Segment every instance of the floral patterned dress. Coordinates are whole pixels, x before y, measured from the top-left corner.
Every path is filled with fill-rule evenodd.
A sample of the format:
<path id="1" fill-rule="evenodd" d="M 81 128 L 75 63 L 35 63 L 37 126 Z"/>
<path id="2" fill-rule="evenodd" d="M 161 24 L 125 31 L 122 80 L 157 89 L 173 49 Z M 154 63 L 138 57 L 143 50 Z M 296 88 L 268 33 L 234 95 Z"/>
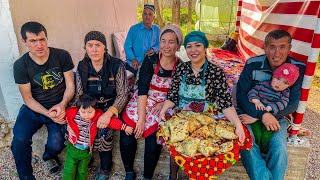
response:
<path id="1" fill-rule="evenodd" d="M 175 69 L 177 62 L 174 66 L 172 70 L 172 73 L 170 77 L 161 77 L 157 75 L 160 68 L 160 59 L 152 77 L 147 97 L 146 116 L 145 131 L 143 136 L 146 137 L 158 130 L 159 114 L 154 114 L 152 110 L 158 103 L 164 102 L 164 101 L 172 83 L 172 78 L 174 68 Z M 136 90 L 133 96 L 127 105 L 125 109 L 126 109 L 122 115 L 123 120 L 130 126 L 135 128 L 136 124 L 138 120 L 138 90 Z"/>

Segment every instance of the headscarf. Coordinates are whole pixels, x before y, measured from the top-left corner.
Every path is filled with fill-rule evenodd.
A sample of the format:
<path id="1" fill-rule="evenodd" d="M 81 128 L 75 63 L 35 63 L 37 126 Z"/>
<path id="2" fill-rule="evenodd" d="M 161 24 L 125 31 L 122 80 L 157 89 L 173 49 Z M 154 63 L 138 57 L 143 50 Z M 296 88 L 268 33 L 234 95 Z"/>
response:
<path id="1" fill-rule="evenodd" d="M 176 34 L 178 41 L 179 46 L 181 46 L 183 41 L 183 35 L 181 30 L 179 26 L 172 24 L 170 25 L 166 25 L 168 26 L 163 27 L 160 33 L 160 40 L 161 38 L 161 37 L 165 31 L 169 29 L 173 31 L 174 31 L 175 35 Z"/>
<path id="2" fill-rule="evenodd" d="M 85 45 L 88 41 L 92 40 L 96 40 L 100 42 L 105 45 L 105 49 L 107 52 L 107 47 L 105 35 L 102 33 L 98 31 L 91 31 L 87 33 L 84 39 L 84 41 Z"/>
<path id="3" fill-rule="evenodd" d="M 187 45 L 189 42 L 198 42 L 203 44 L 205 48 L 208 48 L 209 44 L 209 42 L 206 36 L 203 32 L 199 31 L 193 31 L 191 32 L 187 35 L 186 36 L 184 40 L 184 45 L 185 49 Z"/>

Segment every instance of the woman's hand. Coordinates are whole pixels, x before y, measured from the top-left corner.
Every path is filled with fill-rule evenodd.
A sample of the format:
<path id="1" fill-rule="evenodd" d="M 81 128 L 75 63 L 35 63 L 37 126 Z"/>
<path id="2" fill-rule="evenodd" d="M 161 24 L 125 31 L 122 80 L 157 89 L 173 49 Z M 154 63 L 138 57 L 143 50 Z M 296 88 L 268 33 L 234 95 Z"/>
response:
<path id="1" fill-rule="evenodd" d="M 236 125 L 236 129 L 235 132 L 238 137 L 241 144 L 244 143 L 245 137 L 245 133 L 243 127 L 243 126 L 241 123 Z"/>
<path id="2" fill-rule="evenodd" d="M 173 108 L 175 105 L 174 103 L 169 100 L 165 100 L 159 114 L 159 120 L 164 121 L 166 121 L 165 116 L 165 114 L 169 108 Z"/>
<path id="3" fill-rule="evenodd" d="M 246 114 L 243 114 L 239 116 L 240 120 L 243 124 L 252 124 L 258 120 L 257 118 L 254 118 Z"/>
<path id="4" fill-rule="evenodd" d="M 143 134 L 145 129 L 145 120 L 142 120 L 140 118 L 136 124 L 136 127 L 134 131 L 135 137 L 136 139 L 140 138 Z"/>
<path id="5" fill-rule="evenodd" d="M 110 122 L 111 118 L 113 115 L 111 112 L 107 111 L 106 112 L 102 114 L 99 118 L 97 122 L 97 127 L 101 129 L 103 129 L 107 127 L 108 127 L 108 126 Z"/>
<path id="6" fill-rule="evenodd" d="M 159 114 L 163 106 L 164 102 L 159 102 L 161 103 L 157 103 L 152 109 L 152 114 L 157 115 Z"/>
<path id="7" fill-rule="evenodd" d="M 166 121 L 165 117 L 165 113 L 161 112 L 159 114 L 159 120 L 162 121 Z"/>

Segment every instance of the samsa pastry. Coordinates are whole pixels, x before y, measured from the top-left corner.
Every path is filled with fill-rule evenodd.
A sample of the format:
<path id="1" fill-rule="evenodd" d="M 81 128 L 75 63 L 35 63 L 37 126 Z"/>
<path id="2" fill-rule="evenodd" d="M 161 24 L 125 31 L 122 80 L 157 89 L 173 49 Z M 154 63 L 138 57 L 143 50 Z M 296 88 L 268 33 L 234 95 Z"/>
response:
<path id="1" fill-rule="evenodd" d="M 182 118 L 176 115 L 173 116 L 169 119 L 174 121 L 187 120 L 184 118 Z"/>
<path id="2" fill-rule="evenodd" d="M 188 128 L 188 121 L 184 120 L 172 120 L 172 121 L 169 127 L 170 131 L 170 141 L 173 143 L 185 140 L 189 135 Z"/>
<path id="3" fill-rule="evenodd" d="M 176 146 L 176 151 L 180 153 L 181 154 L 191 157 L 195 157 L 197 153 L 197 147 L 200 141 L 199 139 L 190 138 L 190 137 L 188 138 Z"/>
<path id="4" fill-rule="evenodd" d="M 203 155 L 207 157 L 214 155 L 214 153 L 218 151 L 219 149 L 219 145 L 213 142 L 214 141 L 210 138 L 204 140 L 201 140 L 199 143 L 197 148 L 198 152 L 199 152 Z"/>
<path id="5" fill-rule="evenodd" d="M 202 114 L 196 117 L 196 119 L 203 125 L 207 125 L 213 122 L 214 120 L 214 118 L 213 117 Z"/>
<path id="6" fill-rule="evenodd" d="M 222 123 L 218 123 L 218 125 L 216 127 L 215 132 L 216 130 L 215 134 L 220 137 L 227 139 L 237 139 L 238 137 L 234 132 L 234 126 L 232 126 Z"/>
<path id="7" fill-rule="evenodd" d="M 215 153 L 218 154 L 224 154 L 232 150 L 233 148 L 233 141 L 228 141 L 230 142 L 226 142 L 220 145 L 219 150 Z"/>
<path id="8" fill-rule="evenodd" d="M 211 137 L 216 137 L 215 131 L 216 125 L 216 123 L 214 122 L 209 124 L 208 123 L 209 135 Z"/>
<path id="9" fill-rule="evenodd" d="M 201 124 L 195 119 L 197 118 L 191 118 L 187 121 L 189 121 L 189 128 L 188 129 L 189 133 L 192 133 L 196 130 L 201 127 Z"/>
<path id="10" fill-rule="evenodd" d="M 192 111 L 182 111 L 176 114 L 176 115 L 180 117 L 181 118 L 182 118 L 186 119 L 195 117 L 199 115 L 200 114 Z"/>
<path id="11" fill-rule="evenodd" d="M 198 129 L 194 132 L 192 133 L 191 137 L 201 139 L 205 139 L 209 137 L 209 130 L 207 126 L 202 126 L 202 127 Z"/>
<path id="12" fill-rule="evenodd" d="M 161 131 L 161 132 L 165 141 L 169 141 L 170 137 L 170 134 L 169 123 L 166 123 L 162 126 Z"/>

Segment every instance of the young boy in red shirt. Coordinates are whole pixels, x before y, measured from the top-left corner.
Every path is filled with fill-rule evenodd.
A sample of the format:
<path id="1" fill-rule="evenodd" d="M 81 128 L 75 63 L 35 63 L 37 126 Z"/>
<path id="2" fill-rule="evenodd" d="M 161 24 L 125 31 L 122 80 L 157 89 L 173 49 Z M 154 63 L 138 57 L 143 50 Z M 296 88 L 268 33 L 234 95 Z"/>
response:
<path id="1" fill-rule="evenodd" d="M 67 151 L 64 169 L 63 180 L 86 179 L 88 178 L 88 166 L 91 158 L 94 141 L 98 131 L 97 124 L 97 119 L 104 113 L 99 109 L 95 109 L 96 105 L 96 100 L 89 95 L 83 94 L 79 99 L 76 107 L 71 107 L 66 110 L 66 118 L 68 125 L 68 134 Z M 119 130 L 124 130 L 127 135 L 131 135 L 133 131 L 132 127 L 128 126 L 118 119 L 113 117 L 110 122 L 108 128 Z"/>

